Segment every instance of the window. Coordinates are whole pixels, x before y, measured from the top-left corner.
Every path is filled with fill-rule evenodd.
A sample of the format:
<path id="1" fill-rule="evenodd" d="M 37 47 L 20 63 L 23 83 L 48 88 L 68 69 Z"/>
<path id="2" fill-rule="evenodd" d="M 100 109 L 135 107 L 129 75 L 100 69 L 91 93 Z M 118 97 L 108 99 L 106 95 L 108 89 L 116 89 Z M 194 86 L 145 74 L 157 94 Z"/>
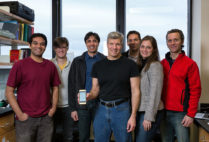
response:
<path id="1" fill-rule="evenodd" d="M 70 56 L 74 56 L 75 57 L 82 54 L 83 52 L 87 50 L 85 45 L 84 38 L 85 34 L 90 31 L 91 31 L 95 32 L 99 34 L 101 40 L 100 43 L 98 50 L 103 53 L 107 54 L 106 42 L 107 34 L 112 31 L 115 31 L 116 27 L 116 20 L 115 22 L 116 16 L 116 4 L 115 0 L 90 0 L 86 1 L 80 0 L 63 0 L 62 3 L 63 8 L 62 10 L 63 18 L 62 16 L 63 22 L 63 26 L 62 32 L 64 37 L 68 38 L 70 45 L 69 43 L 69 48 Z"/>
<path id="2" fill-rule="evenodd" d="M 161 59 L 165 57 L 165 53 L 169 51 L 166 44 L 166 34 L 168 30 L 175 28 L 181 29 L 183 32 L 185 37 L 184 46 L 184 50 L 187 54 L 187 25 L 188 19 L 187 15 L 188 11 L 188 7 L 187 0 L 174 0 L 176 1 L 161 0 L 155 1 L 157 0 L 127 0 L 126 3 L 126 32 L 130 31 L 131 30 L 135 30 L 139 31 L 142 37 L 142 38 L 147 35 L 151 35 L 155 37 L 157 41 Z"/>
<path id="3" fill-rule="evenodd" d="M 48 43 L 45 51 L 43 57 L 49 59 L 53 58 L 52 57 L 52 17 L 52 1 L 50 0 L 35 0 L 31 1 L 25 0 L 19 0 L 19 2 L 34 10 L 35 14 L 34 28 L 34 32 L 37 33 L 42 33 L 46 35 L 47 37 Z"/>

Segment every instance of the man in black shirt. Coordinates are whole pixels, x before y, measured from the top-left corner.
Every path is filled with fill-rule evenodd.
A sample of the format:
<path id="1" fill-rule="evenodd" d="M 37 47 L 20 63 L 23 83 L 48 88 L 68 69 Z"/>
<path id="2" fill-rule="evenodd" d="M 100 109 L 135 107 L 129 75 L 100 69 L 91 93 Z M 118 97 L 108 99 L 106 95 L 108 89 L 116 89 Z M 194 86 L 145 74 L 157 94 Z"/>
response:
<path id="1" fill-rule="evenodd" d="M 127 45 L 129 46 L 129 50 L 121 54 L 124 56 L 125 56 L 134 61 L 137 62 L 139 51 L 141 40 L 141 36 L 139 32 L 134 30 L 133 31 L 129 31 L 127 35 Z"/>
<path id="2" fill-rule="evenodd" d="M 131 141 L 131 132 L 135 129 L 136 121 L 136 114 L 139 104 L 140 97 L 139 84 L 139 73 L 138 68 L 135 62 L 121 55 L 120 51 L 121 51 L 123 39 L 123 34 L 116 32 L 112 32 L 108 34 L 107 43 L 108 51 L 108 55 L 105 59 L 101 60 L 94 64 L 92 71 L 92 88 L 89 94 L 87 94 L 87 100 L 90 100 L 99 97 L 100 103 L 96 111 L 95 117 L 93 125 L 94 129 L 95 142 L 105 142 L 109 141 L 110 136 L 113 131 L 116 141 L 120 142 L 124 142 Z M 130 106 L 130 101 L 131 103 L 131 109 Z"/>

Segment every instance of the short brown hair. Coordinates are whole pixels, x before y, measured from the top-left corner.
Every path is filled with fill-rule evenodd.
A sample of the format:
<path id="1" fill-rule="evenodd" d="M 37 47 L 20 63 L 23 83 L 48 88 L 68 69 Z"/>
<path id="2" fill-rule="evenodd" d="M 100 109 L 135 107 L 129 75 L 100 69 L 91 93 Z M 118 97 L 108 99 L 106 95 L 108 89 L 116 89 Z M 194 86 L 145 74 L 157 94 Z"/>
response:
<path id="1" fill-rule="evenodd" d="M 168 34 L 175 33 L 179 33 L 180 37 L 180 38 L 182 42 L 183 43 L 184 43 L 184 36 L 183 32 L 179 29 L 171 29 L 171 30 L 167 32 L 166 37 L 166 42 L 168 39 Z M 185 47 L 184 46 L 183 44 L 182 45 L 181 47 Z"/>
<path id="2" fill-rule="evenodd" d="M 62 37 L 56 37 L 53 42 L 53 47 L 55 48 L 59 48 L 62 44 L 66 44 L 68 49 L 69 43 L 67 39 L 68 38 Z"/>

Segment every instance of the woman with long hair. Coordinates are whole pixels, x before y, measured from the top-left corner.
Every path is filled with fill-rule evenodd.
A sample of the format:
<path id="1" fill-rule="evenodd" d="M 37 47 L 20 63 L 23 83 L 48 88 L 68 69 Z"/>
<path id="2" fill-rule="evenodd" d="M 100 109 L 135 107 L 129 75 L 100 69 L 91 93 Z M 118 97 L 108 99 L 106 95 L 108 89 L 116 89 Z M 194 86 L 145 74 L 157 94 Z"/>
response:
<path id="1" fill-rule="evenodd" d="M 140 47 L 139 57 L 137 62 L 139 67 L 141 79 L 140 85 L 141 97 L 141 102 L 138 110 L 137 117 L 137 122 L 135 134 L 136 138 L 136 142 L 151 142 L 160 124 L 161 116 L 162 118 L 162 113 L 163 105 L 161 99 L 161 94 L 163 83 L 163 69 L 161 64 L 159 60 L 159 54 L 156 39 L 152 36 L 146 36 L 142 39 Z"/>

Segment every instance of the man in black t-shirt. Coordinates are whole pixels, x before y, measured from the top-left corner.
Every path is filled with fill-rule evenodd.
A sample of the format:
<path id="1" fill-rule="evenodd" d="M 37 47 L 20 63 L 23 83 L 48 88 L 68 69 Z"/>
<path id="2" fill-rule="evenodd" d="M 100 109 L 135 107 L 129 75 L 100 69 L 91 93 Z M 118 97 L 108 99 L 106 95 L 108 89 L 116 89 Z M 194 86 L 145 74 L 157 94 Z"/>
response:
<path id="1" fill-rule="evenodd" d="M 93 125 L 94 129 L 95 142 L 105 142 L 109 141 L 110 136 L 113 131 L 116 141 L 121 142 L 131 142 L 131 132 L 135 129 L 136 121 L 135 120 L 140 98 L 139 83 L 139 73 L 138 68 L 135 62 L 121 55 L 120 51 L 121 51 L 123 39 L 123 34 L 116 32 L 112 32 L 108 34 L 107 43 L 108 51 L 108 55 L 105 59 L 101 60 L 94 64 L 92 71 L 92 88 L 89 94 L 87 94 L 87 100 L 90 100 L 99 97 L 100 103 L 96 111 L 95 117 Z M 130 107 L 130 103 L 131 101 L 131 109 Z"/>
<path id="2" fill-rule="evenodd" d="M 129 50 L 125 52 L 122 53 L 123 56 L 127 57 L 132 60 L 136 62 L 137 62 L 138 57 L 139 53 L 139 51 L 141 40 L 141 36 L 139 32 L 134 30 L 133 31 L 129 31 L 127 35 L 127 45 L 129 46 Z"/>

